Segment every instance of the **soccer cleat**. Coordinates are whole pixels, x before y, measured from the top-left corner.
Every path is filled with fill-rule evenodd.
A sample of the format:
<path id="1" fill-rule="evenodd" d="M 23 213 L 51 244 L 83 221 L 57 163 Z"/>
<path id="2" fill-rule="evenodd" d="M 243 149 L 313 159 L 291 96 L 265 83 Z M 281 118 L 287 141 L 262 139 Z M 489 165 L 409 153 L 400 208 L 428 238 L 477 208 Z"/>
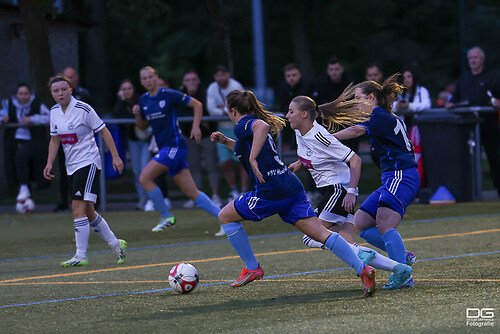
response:
<path id="1" fill-rule="evenodd" d="M 222 205 L 222 201 L 220 197 L 218 195 L 214 194 L 215 195 L 212 195 L 211 199 L 214 204 L 219 207 L 223 206 Z"/>
<path id="2" fill-rule="evenodd" d="M 16 199 L 19 202 L 24 201 L 32 196 L 31 195 L 29 188 L 26 186 L 21 186 L 20 189 L 19 193 Z"/>
<path id="3" fill-rule="evenodd" d="M 59 264 L 63 267 L 68 267 L 83 266 L 87 266 L 88 264 L 88 260 L 85 258 L 80 258 L 75 255 L 74 257 L 67 261 L 62 262 Z"/>
<path id="4" fill-rule="evenodd" d="M 406 264 L 409 266 L 413 266 L 413 264 L 417 261 L 417 257 L 411 252 L 410 251 L 406 251 Z"/>
<path id="5" fill-rule="evenodd" d="M 413 270 L 410 266 L 403 264 L 399 264 L 394 267 L 393 272 L 393 273 L 389 279 L 389 283 L 383 286 L 383 289 L 390 290 L 399 289 L 403 287 L 411 277 L 412 272 Z"/>
<path id="6" fill-rule="evenodd" d="M 374 250 L 368 249 L 362 249 L 358 248 L 358 258 L 362 261 L 364 265 L 368 265 L 373 259 L 376 255 L 376 253 Z"/>
<path id="7" fill-rule="evenodd" d="M 160 221 L 152 230 L 154 232 L 160 232 L 164 230 L 168 227 L 174 225 L 176 221 L 174 216 L 171 217 L 165 218 L 162 217 Z"/>
<path id="8" fill-rule="evenodd" d="M 155 211 L 155 209 L 153 201 L 149 199 L 146 203 L 144 207 L 144 211 L 146 211 L 150 212 Z"/>
<path id="9" fill-rule="evenodd" d="M 221 226 L 219 231 L 215 233 L 215 236 L 224 236 L 225 234 L 225 232 L 222 226 Z"/>
<path id="10" fill-rule="evenodd" d="M 376 287 L 375 276 L 376 278 L 376 272 L 374 268 L 370 266 L 365 265 L 362 272 L 360 276 L 364 286 L 364 295 L 367 297 L 371 296 L 375 293 Z"/>
<path id="11" fill-rule="evenodd" d="M 244 267 L 239 278 L 230 285 L 235 288 L 243 286 L 251 282 L 252 281 L 261 279 L 264 275 L 264 273 L 261 267 L 260 266 L 256 269 L 251 271 L 245 268 Z"/>
<path id="12" fill-rule="evenodd" d="M 403 288 L 411 288 L 415 287 L 415 282 L 412 276 L 410 276 L 405 282 L 402 287 Z"/>
<path id="13" fill-rule="evenodd" d="M 119 239 L 117 240 L 121 243 L 114 249 L 113 248 L 113 253 L 117 256 L 118 260 L 117 259 L 117 264 L 122 264 L 125 262 L 126 256 L 125 250 L 127 247 L 127 243 L 125 240 Z"/>

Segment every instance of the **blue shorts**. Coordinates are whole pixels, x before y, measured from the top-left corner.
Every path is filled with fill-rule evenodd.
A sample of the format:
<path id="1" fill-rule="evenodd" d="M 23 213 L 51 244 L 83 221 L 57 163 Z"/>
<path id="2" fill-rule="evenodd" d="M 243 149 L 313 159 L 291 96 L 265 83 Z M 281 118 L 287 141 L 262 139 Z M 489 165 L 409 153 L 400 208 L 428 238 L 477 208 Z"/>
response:
<path id="1" fill-rule="evenodd" d="M 170 176 L 173 177 L 179 173 L 182 169 L 189 168 L 189 166 L 186 161 L 186 158 L 188 151 L 187 149 L 178 148 L 174 147 L 163 147 L 153 158 L 153 160 L 169 167 L 168 171 Z"/>
<path id="2" fill-rule="evenodd" d="M 244 218 L 249 220 L 258 221 L 275 214 L 278 214 L 286 223 L 293 224 L 300 219 L 310 217 L 315 217 L 316 215 L 308 200 L 304 189 L 292 197 L 284 200 L 274 201 L 258 198 L 255 190 L 246 193 L 237 198 L 234 203 L 235 208 L 239 215 Z"/>
<path id="3" fill-rule="evenodd" d="M 360 209 L 371 215 L 375 219 L 377 211 L 380 206 L 387 207 L 396 211 L 403 217 L 408 206 L 413 200 L 419 191 L 420 185 L 420 177 L 417 168 L 413 167 L 408 169 L 383 172 L 381 178 L 383 185 L 370 195 L 363 203 Z"/>
<path id="4" fill-rule="evenodd" d="M 226 161 L 233 160 L 239 162 L 238 158 L 235 156 L 234 152 L 229 149 L 224 145 L 219 143 L 217 143 L 217 151 L 219 159 L 220 162 L 224 162 Z M 232 129 L 221 128 L 217 130 L 222 133 L 227 137 L 232 139 L 236 139 L 233 129 Z"/>

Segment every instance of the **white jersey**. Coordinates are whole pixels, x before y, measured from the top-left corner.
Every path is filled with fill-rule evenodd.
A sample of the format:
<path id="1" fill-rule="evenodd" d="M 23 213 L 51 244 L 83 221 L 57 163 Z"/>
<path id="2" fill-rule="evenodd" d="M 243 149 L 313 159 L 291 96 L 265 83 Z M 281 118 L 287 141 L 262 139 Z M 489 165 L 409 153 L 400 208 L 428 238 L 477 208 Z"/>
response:
<path id="1" fill-rule="evenodd" d="M 354 151 L 343 144 L 314 120 L 313 126 L 303 137 L 299 131 L 295 130 L 297 142 L 297 154 L 304 167 L 308 169 L 318 188 L 337 184 L 341 184 L 347 187 L 350 179 L 350 170 L 346 163 L 353 157 Z"/>
<path id="2" fill-rule="evenodd" d="M 72 175 L 76 170 L 94 163 L 101 170 L 101 160 L 98 148 L 95 141 L 94 134 L 105 128 L 105 124 L 91 106 L 72 97 L 70 102 L 64 113 L 59 103 L 52 107 L 50 114 L 50 136 L 59 136 L 65 153 L 67 174 Z"/>

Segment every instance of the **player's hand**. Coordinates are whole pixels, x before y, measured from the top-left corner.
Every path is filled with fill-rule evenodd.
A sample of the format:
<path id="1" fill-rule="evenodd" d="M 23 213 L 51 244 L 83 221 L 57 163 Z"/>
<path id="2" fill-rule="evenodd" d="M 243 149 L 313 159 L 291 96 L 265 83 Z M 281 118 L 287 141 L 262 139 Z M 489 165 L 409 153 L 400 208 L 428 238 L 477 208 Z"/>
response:
<path id="1" fill-rule="evenodd" d="M 196 142 L 199 143 L 201 142 L 202 133 L 200 128 L 198 127 L 193 127 L 191 130 L 190 137 L 191 139 L 195 139 Z"/>
<path id="2" fill-rule="evenodd" d="M 122 174 L 124 167 L 124 165 L 120 157 L 118 155 L 117 157 L 113 157 L 113 162 L 112 160 L 114 170 L 119 172 L 119 174 Z"/>
<path id="3" fill-rule="evenodd" d="M 139 116 L 140 114 L 140 106 L 136 104 L 136 105 L 133 106 L 132 111 L 133 115 L 135 116 Z"/>
<path id="4" fill-rule="evenodd" d="M 258 164 L 256 160 L 249 160 L 249 162 L 255 175 L 260 183 L 265 183 L 265 181 L 259 169 Z"/>
<path id="5" fill-rule="evenodd" d="M 493 105 L 496 109 L 500 109 L 500 99 L 494 98 L 493 99 L 494 102 L 492 103 Z"/>
<path id="6" fill-rule="evenodd" d="M 50 180 L 55 177 L 52 173 L 51 175 L 52 167 L 52 165 L 51 164 L 47 164 L 43 171 L 43 175 L 45 179 Z"/>
<path id="7" fill-rule="evenodd" d="M 349 213 L 353 213 L 354 212 L 354 208 L 356 204 L 356 195 L 351 193 L 347 193 L 344 198 L 342 203 L 342 207 Z"/>
<path id="8" fill-rule="evenodd" d="M 3 117 L 2 116 L 1 122 L 3 123 L 7 123 L 9 120 L 9 116 L 7 115 Z"/>
<path id="9" fill-rule="evenodd" d="M 210 140 L 213 142 L 217 142 L 223 144 L 226 142 L 227 138 L 225 135 L 218 131 L 214 132 L 210 135 Z"/>
<path id="10" fill-rule="evenodd" d="M 300 169 L 302 165 L 300 161 L 296 161 L 296 162 L 290 164 L 288 167 L 293 173 L 297 173 L 299 169 Z"/>

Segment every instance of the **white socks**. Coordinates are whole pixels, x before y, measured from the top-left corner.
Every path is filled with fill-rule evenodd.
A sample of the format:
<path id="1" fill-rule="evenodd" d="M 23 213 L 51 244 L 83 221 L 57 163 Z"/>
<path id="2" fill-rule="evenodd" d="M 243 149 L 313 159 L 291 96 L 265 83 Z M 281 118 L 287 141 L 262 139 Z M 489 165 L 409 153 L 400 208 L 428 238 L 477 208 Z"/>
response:
<path id="1" fill-rule="evenodd" d="M 105 220 L 101 215 L 97 214 L 96 218 L 93 222 L 89 223 L 92 228 L 103 240 L 107 242 L 109 246 L 113 249 L 119 246 L 121 244 L 120 243 L 114 234 Z"/>
<path id="2" fill-rule="evenodd" d="M 76 257 L 83 259 L 86 259 L 87 257 L 88 241 L 90 233 L 90 229 L 89 222 L 87 217 L 80 218 L 74 219 L 75 230 L 76 252 Z"/>

